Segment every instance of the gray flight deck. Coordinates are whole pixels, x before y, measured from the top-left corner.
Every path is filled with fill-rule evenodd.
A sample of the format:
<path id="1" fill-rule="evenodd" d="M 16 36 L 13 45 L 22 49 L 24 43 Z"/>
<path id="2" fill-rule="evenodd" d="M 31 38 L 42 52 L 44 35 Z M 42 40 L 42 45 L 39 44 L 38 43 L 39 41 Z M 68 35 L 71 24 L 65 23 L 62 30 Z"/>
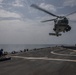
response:
<path id="1" fill-rule="evenodd" d="M 76 51 L 71 49 L 67 49 L 59 47 L 48 47 L 50 48 L 45 48 L 32 50 L 25 52 L 21 52 L 16 54 L 12 54 L 8 55 L 13 59 L 6 61 L 4 61 L 0 62 L 0 75 L 76 75 Z"/>

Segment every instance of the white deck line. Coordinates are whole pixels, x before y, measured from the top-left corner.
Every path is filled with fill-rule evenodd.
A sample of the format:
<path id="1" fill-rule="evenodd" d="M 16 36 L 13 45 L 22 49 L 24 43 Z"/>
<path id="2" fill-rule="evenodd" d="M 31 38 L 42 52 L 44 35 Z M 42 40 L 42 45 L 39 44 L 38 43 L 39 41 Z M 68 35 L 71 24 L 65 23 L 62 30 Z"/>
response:
<path id="1" fill-rule="evenodd" d="M 72 62 L 76 62 L 76 60 L 64 59 L 51 58 L 45 57 L 29 57 L 17 56 L 10 56 L 13 58 L 19 58 L 31 60 L 44 60 L 57 61 L 61 61 Z"/>
<path id="2" fill-rule="evenodd" d="M 76 56 L 76 55 L 68 54 L 64 54 L 56 53 L 53 51 L 51 51 L 52 54 L 57 55 L 68 56 Z"/>

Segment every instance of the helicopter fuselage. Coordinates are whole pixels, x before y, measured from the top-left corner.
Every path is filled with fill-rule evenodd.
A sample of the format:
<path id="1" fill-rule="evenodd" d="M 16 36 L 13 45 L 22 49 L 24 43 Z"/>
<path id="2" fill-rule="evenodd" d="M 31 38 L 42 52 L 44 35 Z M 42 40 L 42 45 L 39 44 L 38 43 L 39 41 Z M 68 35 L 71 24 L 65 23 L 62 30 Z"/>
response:
<path id="1" fill-rule="evenodd" d="M 67 32 L 71 30 L 71 28 L 68 24 L 68 19 L 66 18 L 64 18 L 60 20 L 55 20 L 54 22 L 55 24 L 53 30 L 55 31 L 56 35 L 57 36 L 58 36 L 60 32 Z"/>

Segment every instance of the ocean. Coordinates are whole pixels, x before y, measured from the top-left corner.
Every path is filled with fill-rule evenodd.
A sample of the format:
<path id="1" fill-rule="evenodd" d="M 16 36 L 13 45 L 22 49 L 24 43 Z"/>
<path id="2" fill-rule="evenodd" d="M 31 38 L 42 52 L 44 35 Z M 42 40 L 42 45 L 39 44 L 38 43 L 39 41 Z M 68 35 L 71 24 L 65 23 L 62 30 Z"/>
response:
<path id="1" fill-rule="evenodd" d="M 26 49 L 32 50 L 31 49 L 39 48 L 52 47 L 57 45 L 47 44 L 0 44 L 0 49 L 4 49 L 2 50 L 9 52 L 16 51 L 18 51 Z"/>

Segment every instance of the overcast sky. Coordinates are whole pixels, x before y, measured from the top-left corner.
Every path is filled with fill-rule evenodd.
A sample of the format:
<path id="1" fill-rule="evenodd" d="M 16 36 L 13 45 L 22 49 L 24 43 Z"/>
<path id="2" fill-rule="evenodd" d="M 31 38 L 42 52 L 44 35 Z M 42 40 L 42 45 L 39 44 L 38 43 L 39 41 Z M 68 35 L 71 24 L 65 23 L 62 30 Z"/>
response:
<path id="1" fill-rule="evenodd" d="M 54 36 L 49 36 L 50 31 L 51 32 L 55 32 L 51 29 L 53 29 L 54 24 L 53 22 L 41 23 L 40 21 L 48 19 L 54 18 L 54 17 L 47 14 L 43 12 L 38 10 L 31 7 L 30 6 L 31 4 L 35 4 L 57 15 L 66 15 L 72 12 L 76 11 L 76 0 L 0 0 L 0 44 L 76 44 L 76 22 L 72 22 L 72 21 L 76 21 L 76 14 L 74 14 L 68 17 L 70 21 L 70 26 L 72 26 L 72 30 L 71 31 L 66 33 L 62 33 L 62 36 L 58 37 Z"/>

